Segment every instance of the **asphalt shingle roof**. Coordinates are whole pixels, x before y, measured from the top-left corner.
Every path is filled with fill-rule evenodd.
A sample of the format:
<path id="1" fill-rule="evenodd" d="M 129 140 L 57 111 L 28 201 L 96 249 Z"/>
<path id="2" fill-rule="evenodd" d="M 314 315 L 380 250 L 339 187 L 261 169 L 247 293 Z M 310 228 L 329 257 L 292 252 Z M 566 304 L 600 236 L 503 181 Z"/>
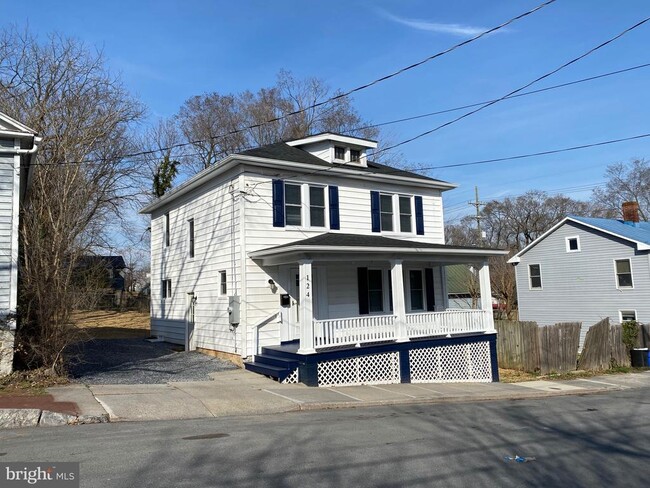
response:
<path id="1" fill-rule="evenodd" d="M 239 154 L 257 157 L 309 164 L 331 168 L 334 165 L 317 157 L 302 149 L 281 142 L 244 151 Z M 419 174 L 385 165 L 370 161 L 368 161 L 367 167 L 355 166 L 348 166 L 346 168 L 372 173 L 399 176 L 419 179 L 428 181 L 445 183 L 445 182 Z M 343 164 L 338 166 L 345 167 Z"/>
<path id="2" fill-rule="evenodd" d="M 650 245 L 650 222 L 640 222 L 633 225 L 622 221 L 623 220 L 573 216 L 568 216 L 574 220 L 598 228 L 605 232 L 612 233 L 631 240 L 644 243 Z"/>

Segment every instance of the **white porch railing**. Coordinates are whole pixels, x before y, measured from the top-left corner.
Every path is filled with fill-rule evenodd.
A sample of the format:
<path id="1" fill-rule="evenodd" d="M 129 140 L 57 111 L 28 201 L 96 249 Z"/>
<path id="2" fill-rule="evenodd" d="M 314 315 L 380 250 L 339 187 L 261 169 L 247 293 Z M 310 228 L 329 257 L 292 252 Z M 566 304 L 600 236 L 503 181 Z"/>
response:
<path id="1" fill-rule="evenodd" d="M 378 315 L 313 321 L 314 331 L 314 347 L 318 349 L 335 346 L 360 344 L 383 341 L 396 340 L 396 315 Z M 479 333 L 493 330 L 492 312 L 481 310 L 465 310 L 460 309 L 438 312 L 412 313 L 406 315 L 407 338 L 412 338 L 467 333 Z"/>
<path id="2" fill-rule="evenodd" d="M 406 315 L 407 333 L 409 338 L 454 334 L 465 333 L 485 332 L 493 329 L 492 310 L 471 310 L 457 309 L 438 312 L 412 313 Z"/>
<path id="3" fill-rule="evenodd" d="M 395 338 L 395 316 L 391 315 L 378 315 L 373 316 L 320 320 L 314 320 L 314 347 L 319 348 L 343 345 L 347 345 L 392 340 Z"/>

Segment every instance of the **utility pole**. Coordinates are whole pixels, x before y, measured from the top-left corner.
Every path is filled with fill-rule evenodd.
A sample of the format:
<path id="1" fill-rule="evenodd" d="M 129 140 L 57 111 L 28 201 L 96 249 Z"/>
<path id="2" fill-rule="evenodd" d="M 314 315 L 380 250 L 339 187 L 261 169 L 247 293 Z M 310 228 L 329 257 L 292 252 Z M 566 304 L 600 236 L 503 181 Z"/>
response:
<path id="1" fill-rule="evenodd" d="M 482 244 L 483 242 L 483 237 L 481 227 L 481 221 L 483 217 L 480 214 L 480 207 L 487 205 L 479 200 L 479 195 L 478 186 L 475 186 L 475 201 L 469 201 L 468 204 L 474 206 L 476 209 L 476 214 L 475 219 L 477 223 L 477 229 L 479 241 L 478 242 Z"/>

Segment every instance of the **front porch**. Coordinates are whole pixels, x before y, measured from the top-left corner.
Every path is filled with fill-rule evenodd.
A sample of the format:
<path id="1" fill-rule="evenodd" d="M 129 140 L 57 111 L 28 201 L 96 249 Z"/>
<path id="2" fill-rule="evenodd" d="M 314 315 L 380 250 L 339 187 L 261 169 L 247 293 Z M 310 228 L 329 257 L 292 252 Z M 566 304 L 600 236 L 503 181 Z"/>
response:
<path id="1" fill-rule="evenodd" d="M 378 382 L 443 381 L 450 378 L 460 381 L 492 381 L 498 378 L 496 363 L 488 257 L 503 251 L 454 247 L 368 236 L 374 245 L 361 248 L 340 244 L 348 242 L 345 235 L 336 234 L 324 245 L 313 246 L 296 244 L 256 252 L 251 255 L 272 279 L 268 282 L 279 285 L 280 305 L 277 315 L 280 325 L 276 342 L 260 344 L 260 332 L 266 324 L 262 322 L 253 329 L 255 357 L 250 369 L 285 380 L 301 382 L 316 386 Z M 449 309 L 446 291 L 445 266 L 460 263 L 472 264 L 480 290 L 478 309 Z M 266 362 L 271 368 L 265 372 L 259 366 Z M 331 377 L 335 369 L 343 382 Z M 453 369 L 465 372 L 456 375 Z"/>

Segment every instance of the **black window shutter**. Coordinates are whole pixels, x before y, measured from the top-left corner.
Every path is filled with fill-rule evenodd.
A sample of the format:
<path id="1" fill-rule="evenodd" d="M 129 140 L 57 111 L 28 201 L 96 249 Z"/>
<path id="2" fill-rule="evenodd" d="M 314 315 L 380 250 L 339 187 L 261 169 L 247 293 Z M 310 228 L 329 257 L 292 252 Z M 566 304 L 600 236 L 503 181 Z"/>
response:
<path id="1" fill-rule="evenodd" d="M 330 229 L 335 230 L 340 230 L 339 196 L 338 186 L 328 186 L 329 196 L 329 209 L 330 225 Z"/>
<path id="2" fill-rule="evenodd" d="M 273 227 L 285 227 L 284 208 L 284 180 L 277 179 L 272 181 L 272 188 L 273 194 L 272 198 L 273 216 Z"/>
<path id="3" fill-rule="evenodd" d="M 434 291 L 433 268 L 425 268 L 425 285 L 426 291 L 427 311 L 435 311 L 435 295 Z"/>
<path id="4" fill-rule="evenodd" d="M 357 268 L 358 282 L 358 291 L 359 313 L 361 315 L 369 314 L 369 308 L 368 285 L 368 268 L 364 267 Z"/>
<path id="5" fill-rule="evenodd" d="M 416 229 L 416 235 L 424 235 L 424 229 L 423 206 L 423 200 L 421 196 L 415 196 L 414 199 L 415 207 Z"/>
<path id="6" fill-rule="evenodd" d="M 380 222 L 381 218 L 380 207 L 380 195 L 378 191 L 370 191 L 371 201 L 371 216 L 372 232 L 381 232 L 381 226 Z"/>

